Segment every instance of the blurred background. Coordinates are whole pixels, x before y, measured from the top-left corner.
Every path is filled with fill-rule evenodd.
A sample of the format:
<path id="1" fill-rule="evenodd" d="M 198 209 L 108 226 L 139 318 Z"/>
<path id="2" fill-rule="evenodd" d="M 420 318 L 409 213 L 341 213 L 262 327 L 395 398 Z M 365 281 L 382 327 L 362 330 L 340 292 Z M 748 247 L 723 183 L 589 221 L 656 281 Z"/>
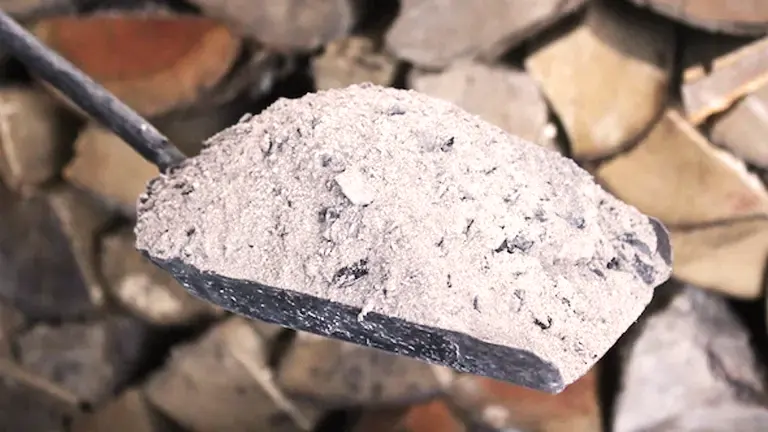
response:
<path id="1" fill-rule="evenodd" d="M 674 278 L 657 289 L 653 304 L 591 372 L 556 396 L 354 345 L 240 318 L 192 297 L 167 274 L 152 265 L 133 248 L 136 199 L 158 170 L 0 49 L 0 431 L 27 432 L 261 432 L 340 431 L 363 432 L 577 432 L 768 431 L 768 398 L 764 373 L 768 358 L 765 296 L 768 237 L 768 2 L 757 0 L 132 0 L 0 0 L 0 8 L 150 121 L 189 156 L 196 154 L 207 137 L 280 99 L 363 82 L 415 90 L 452 102 L 513 134 L 574 159 L 617 197 L 662 220 L 670 230 L 674 251 Z"/>

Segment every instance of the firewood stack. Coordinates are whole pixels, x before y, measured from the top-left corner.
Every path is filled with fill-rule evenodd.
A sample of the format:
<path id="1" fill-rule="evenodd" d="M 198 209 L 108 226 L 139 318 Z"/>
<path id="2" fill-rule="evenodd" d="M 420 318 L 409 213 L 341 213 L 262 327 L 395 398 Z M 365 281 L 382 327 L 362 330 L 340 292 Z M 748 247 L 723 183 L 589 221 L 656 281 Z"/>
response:
<path id="1" fill-rule="evenodd" d="M 0 6 L 47 44 L 149 120 L 188 155 L 195 155 L 207 137 L 282 98 L 365 82 L 411 89 L 450 101 L 509 132 L 575 159 L 616 196 L 664 222 L 672 234 L 675 279 L 658 288 L 652 306 L 596 368 L 558 395 L 550 395 L 367 348 L 237 317 L 190 296 L 173 278 L 147 261 L 133 248 L 136 199 L 158 170 L 0 49 L 0 430 L 12 431 L 231 432 L 245 431 L 462 432 L 474 431 L 577 432 L 756 431 L 768 430 L 768 394 L 764 374 L 768 351 L 765 294 L 768 235 L 768 3 L 757 0 L 486 0 L 403 0 L 394 3 L 369 0 L 197 0 L 175 1 L 57 0 L 0 0 Z"/>

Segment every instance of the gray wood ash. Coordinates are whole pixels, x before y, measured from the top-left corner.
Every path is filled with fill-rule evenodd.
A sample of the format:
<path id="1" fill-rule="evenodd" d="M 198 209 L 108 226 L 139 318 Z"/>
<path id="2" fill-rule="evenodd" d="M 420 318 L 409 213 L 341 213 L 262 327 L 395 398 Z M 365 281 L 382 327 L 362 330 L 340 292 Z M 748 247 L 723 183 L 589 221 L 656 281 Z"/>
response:
<path id="1" fill-rule="evenodd" d="M 200 155 L 150 182 L 147 193 L 140 198 L 136 247 L 172 274 L 192 293 L 243 315 L 386 350 L 556 393 L 587 371 L 641 313 L 652 296 L 654 287 L 670 277 L 670 250 L 665 227 L 609 195 L 571 160 L 508 134 L 449 103 L 416 93 L 365 84 L 308 95 L 296 100 L 280 100 L 257 116 L 249 117 L 209 139 Z"/>

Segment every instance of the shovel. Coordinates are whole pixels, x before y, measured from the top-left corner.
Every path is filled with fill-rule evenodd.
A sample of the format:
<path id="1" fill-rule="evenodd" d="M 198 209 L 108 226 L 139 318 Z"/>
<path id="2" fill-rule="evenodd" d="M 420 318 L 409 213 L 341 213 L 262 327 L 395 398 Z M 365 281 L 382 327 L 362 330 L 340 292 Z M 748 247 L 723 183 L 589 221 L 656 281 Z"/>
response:
<path id="1" fill-rule="evenodd" d="M 395 353 L 555 394 L 588 372 L 643 311 L 653 296 L 653 290 L 670 277 L 672 257 L 668 232 L 660 222 L 619 201 L 592 183 L 587 173 L 566 158 L 477 123 L 489 138 L 506 142 L 542 165 L 542 175 L 533 170 L 528 177 L 547 185 L 540 201 L 555 201 L 556 215 L 533 211 L 527 220 L 538 229 L 538 243 L 499 231 L 488 239 L 498 281 L 480 275 L 489 268 L 463 268 L 471 263 L 451 262 L 438 255 L 405 265 L 413 268 L 453 267 L 464 279 L 430 284 L 424 280 L 423 297 L 407 293 L 402 286 L 391 286 L 394 295 L 369 282 L 376 263 L 361 259 L 337 270 L 324 282 L 276 286 L 268 278 L 248 277 L 200 265 L 204 257 L 186 255 L 170 259 L 152 246 L 156 235 L 195 230 L 181 224 L 187 213 L 168 215 L 167 226 L 137 228 L 138 250 L 173 276 L 193 295 L 243 316 Z M 152 125 L 64 59 L 50 50 L 4 13 L 0 12 L 0 45 L 27 66 L 33 74 L 48 82 L 93 118 L 105 125 L 162 172 L 148 187 L 148 193 L 140 199 L 139 224 L 158 218 L 157 207 L 176 208 L 156 197 L 161 195 L 184 201 L 184 191 L 174 191 L 186 175 L 208 162 L 199 156 L 188 160 Z M 319 94 L 313 99 L 279 102 L 280 106 L 235 125 L 226 137 L 272 126 L 268 122 L 293 109 L 306 109 L 314 103 L 332 107 L 321 114 L 325 118 L 366 111 L 361 107 L 381 103 L 381 97 L 404 101 L 385 109 L 393 122 L 408 112 L 416 101 L 473 122 L 477 121 L 445 105 L 407 91 L 360 86 L 337 92 Z M 376 211 L 374 193 L 365 189 L 364 175 L 349 168 L 335 170 L 332 156 L 320 162 L 333 173 L 330 189 L 318 192 L 335 197 L 338 207 L 327 207 L 313 224 L 331 224 L 343 214 L 363 218 Z M 439 138 L 440 130 L 419 131 L 438 135 L 431 150 L 455 164 L 463 163 L 456 152 L 470 151 L 458 137 Z M 583 260 L 562 259 L 559 254 L 578 245 L 584 250 L 597 250 Z M 265 160 L 302 137 L 298 135 L 276 143 L 271 141 L 264 154 Z M 519 271 L 519 264 L 533 260 L 549 263 L 540 275 Z M 208 186 L 208 201 L 199 204 L 208 209 L 217 198 L 214 190 L 226 182 L 223 175 Z M 488 234 L 492 228 L 473 226 L 474 218 L 456 235 Z M 385 292 L 379 303 L 360 295 L 361 287 Z M 514 205 L 510 194 L 505 193 L 487 199 Z M 422 249 L 436 245 L 414 242 L 404 247 Z M 553 181 L 582 186 L 564 191 Z M 448 194 L 451 186 L 436 182 L 434 188 Z M 578 212 L 582 205 L 589 207 L 591 221 Z M 461 212 L 448 209 L 444 219 L 461 216 Z M 225 228 L 234 232 L 245 228 L 235 222 Z M 321 278 L 325 263 L 321 259 L 316 264 Z M 294 274 L 283 274 L 285 280 L 302 280 Z M 402 267 L 380 270 L 404 273 Z M 472 274 L 484 281 L 473 286 Z M 403 141 L 392 147 L 408 150 Z M 392 190 L 378 190 L 379 194 L 392 195 Z M 356 126 L 354 117 L 348 126 L 350 131 Z M 295 188 L 307 186 L 302 183 L 290 183 Z M 371 244 L 366 246 L 372 250 L 382 246 Z M 202 150 L 210 156 L 216 149 Z M 346 98 L 343 104 L 332 100 Z"/>

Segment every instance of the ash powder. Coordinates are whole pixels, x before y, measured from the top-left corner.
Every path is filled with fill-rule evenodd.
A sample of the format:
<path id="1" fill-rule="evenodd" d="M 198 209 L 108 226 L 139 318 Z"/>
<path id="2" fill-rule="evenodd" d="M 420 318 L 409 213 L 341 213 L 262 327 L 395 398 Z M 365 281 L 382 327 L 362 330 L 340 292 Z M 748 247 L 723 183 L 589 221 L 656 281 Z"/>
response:
<path id="1" fill-rule="evenodd" d="M 651 298 L 654 286 L 669 277 L 669 268 L 659 256 L 656 235 L 646 216 L 611 196 L 569 158 L 512 136 L 449 103 L 414 92 L 365 84 L 311 94 L 295 100 L 281 99 L 257 116 L 249 117 L 209 139 L 202 153 L 169 174 L 153 179 L 139 204 L 136 247 L 162 260 L 178 259 L 201 270 L 309 294 L 361 308 L 365 312 L 374 311 L 416 323 L 469 334 L 487 342 L 526 349 L 559 366 L 566 385 L 585 373 L 640 314 Z M 633 260 L 645 266 L 644 278 L 628 264 Z"/>

